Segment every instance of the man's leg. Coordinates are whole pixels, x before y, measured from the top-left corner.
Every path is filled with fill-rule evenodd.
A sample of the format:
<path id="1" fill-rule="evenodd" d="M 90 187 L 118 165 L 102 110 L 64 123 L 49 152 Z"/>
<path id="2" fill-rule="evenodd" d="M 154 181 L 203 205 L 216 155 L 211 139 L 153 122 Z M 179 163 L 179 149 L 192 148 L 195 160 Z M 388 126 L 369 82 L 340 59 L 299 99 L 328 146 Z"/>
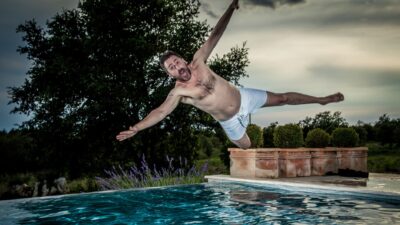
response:
<path id="1" fill-rule="evenodd" d="M 323 97 L 316 97 L 303 94 L 294 92 L 281 93 L 277 93 L 267 92 L 268 96 L 266 103 L 262 106 L 265 107 L 273 106 L 292 105 L 306 104 L 317 103 L 323 105 L 334 102 L 339 102 L 344 100 L 344 98 L 343 94 L 339 93 L 338 93 Z"/>
<path id="2" fill-rule="evenodd" d="M 234 143 L 237 146 L 242 149 L 247 149 L 251 147 L 251 143 L 250 139 L 246 133 L 245 133 L 241 139 L 237 140 L 231 140 L 233 144 Z"/>

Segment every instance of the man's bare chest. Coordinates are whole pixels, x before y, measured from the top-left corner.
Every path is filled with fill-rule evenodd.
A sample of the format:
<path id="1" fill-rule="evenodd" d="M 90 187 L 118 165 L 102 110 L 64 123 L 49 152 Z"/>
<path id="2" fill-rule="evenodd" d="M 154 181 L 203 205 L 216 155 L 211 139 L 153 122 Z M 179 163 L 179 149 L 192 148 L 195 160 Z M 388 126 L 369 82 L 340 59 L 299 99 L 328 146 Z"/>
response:
<path id="1" fill-rule="evenodd" d="M 216 79 L 213 75 L 209 75 L 201 78 L 197 78 L 195 82 L 194 87 L 195 88 L 199 89 L 200 92 L 204 92 L 206 94 L 211 94 L 215 91 Z"/>
<path id="2" fill-rule="evenodd" d="M 199 77 L 195 75 L 195 76 L 192 77 L 192 81 L 191 82 L 186 84 L 185 88 L 187 91 L 187 95 L 186 95 L 182 98 L 182 102 L 185 103 L 195 105 L 195 106 L 204 104 L 205 103 L 214 95 L 215 95 L 215 90 L 217 79 L 213 76 L 212 75 L 204 77 Z"/>

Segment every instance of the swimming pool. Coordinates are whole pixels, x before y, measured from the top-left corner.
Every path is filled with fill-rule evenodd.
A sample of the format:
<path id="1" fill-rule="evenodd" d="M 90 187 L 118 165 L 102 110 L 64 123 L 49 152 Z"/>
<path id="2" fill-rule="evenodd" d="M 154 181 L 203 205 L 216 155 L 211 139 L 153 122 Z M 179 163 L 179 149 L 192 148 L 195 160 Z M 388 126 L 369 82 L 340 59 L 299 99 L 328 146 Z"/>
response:
<path id="1" fill-rule="evenodd" d="M 0 224 L 142 224 L 392 224 L 400 223 L 400 196 L 394 196 L 388 197 L 375 195 L 292 187 L 287 186 L 247 184 L 231 182 L 213 182 L 195 185 L 189 185 L 94 193 L 45 198 L 25 199 L 10 201 L 0 201 Z"/>

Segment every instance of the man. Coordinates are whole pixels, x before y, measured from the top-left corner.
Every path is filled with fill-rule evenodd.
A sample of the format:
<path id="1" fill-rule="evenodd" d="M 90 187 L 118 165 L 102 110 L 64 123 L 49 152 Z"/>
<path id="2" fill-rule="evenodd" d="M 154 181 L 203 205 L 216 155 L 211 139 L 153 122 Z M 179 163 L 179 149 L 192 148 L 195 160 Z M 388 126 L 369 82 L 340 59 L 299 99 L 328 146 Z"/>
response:
<path id="1" fill-rule="evenodd" d="M 344 99 L 342 94 L 338 93 L 324 97 L 315 97 L 293 92 L 279 94 L 266 91 L 251 89 L 238 89 L 221 77 L 212 71 L 205 63 L 221 37 L 234 11 L 239 8 L 238 0 L 233 0 L 229 7 L 220 19 L 207 40 L 194 55 L 192 62 L 188 63 L 175 52 L 168 51 L 160 57 L 160 64 L 170 77 L 176 79 L 175 87 L 171 90 L 166 99 L 159 107 L 151 111 L 149 115 L 126 131 L 121 132 L 116 136 L 117 140 L 122 141 L 133 136 L 142 130 L 152 126 L 161 121 L 175 109 L 180 102 L 192 105 L 208 113 L 219 122 L 232 142 L 241 148 L 245 149 L 251 146 L 250 140 L 246 132 L 246 128 L 249 122 L 249 114 L 257 109 L 262 107 L 316 103 L 323 105 L 333 102 L 338 102 Z"/>

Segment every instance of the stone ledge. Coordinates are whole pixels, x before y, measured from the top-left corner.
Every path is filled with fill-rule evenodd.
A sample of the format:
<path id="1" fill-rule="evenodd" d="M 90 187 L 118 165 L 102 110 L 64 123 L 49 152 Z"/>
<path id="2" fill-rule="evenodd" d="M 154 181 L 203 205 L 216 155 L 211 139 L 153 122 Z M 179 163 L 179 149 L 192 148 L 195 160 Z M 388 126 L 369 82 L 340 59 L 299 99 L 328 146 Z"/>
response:
<path id="1" fill-rule="evenodd" d="M 368 177 L 367 164 L 367 147 L 345 148 L 327 147 L 329 148 L 295 148 L 291 149 L 285 148 L 261 148 L 244 150 L 237 148 L 229 148 L 230 156 L 230 173 L 233 177 L 252 178 L 269 178 L 292 177 L 298 177 L 317 176 L 337 174 L 341 171 L 345 171 L 364 177 Z"/>

